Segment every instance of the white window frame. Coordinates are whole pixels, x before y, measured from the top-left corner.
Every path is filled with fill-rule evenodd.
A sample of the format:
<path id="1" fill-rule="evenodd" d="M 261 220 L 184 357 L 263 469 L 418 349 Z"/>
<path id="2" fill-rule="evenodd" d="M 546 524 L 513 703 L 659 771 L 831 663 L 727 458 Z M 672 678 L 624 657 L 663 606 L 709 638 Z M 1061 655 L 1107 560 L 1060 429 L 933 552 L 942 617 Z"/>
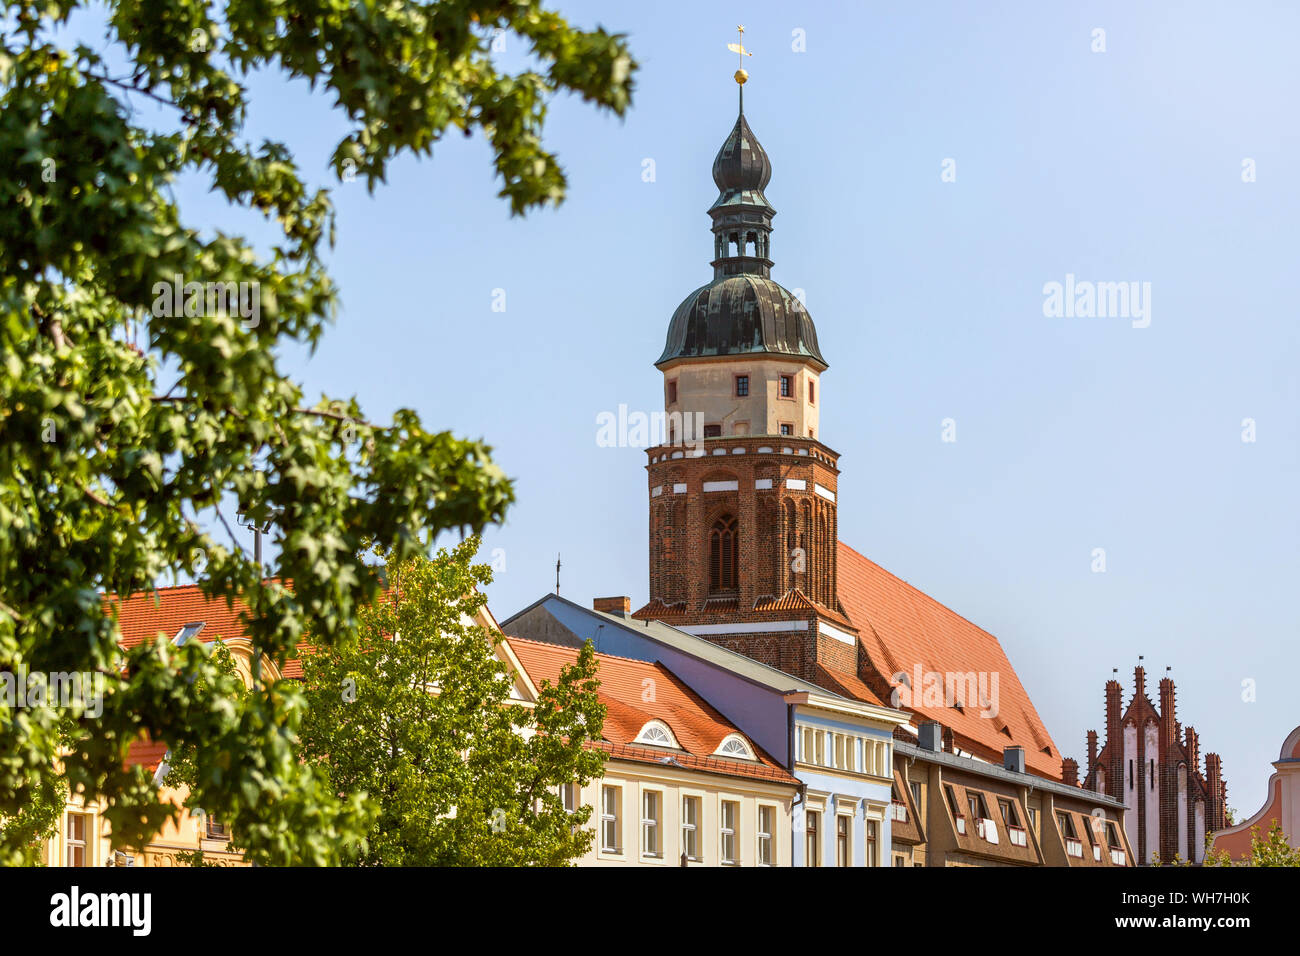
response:
<path id="1" fill-rule="evenodd" d="M 763 802 L 757 802 L 755 812 L 755 860 L 757 866 L 777 866 L 779 861 L 777 856 L 779 819 L 778 807 L 774 804 Z M 763 815 L 766 810 L 771 816 L 770 830 L 764 832 L 762 824 Z M 768 860 L 764 861 L 763 846 L 766 839 Z"/>
<path id="2" fill-rule="evenodd" d="M 840 831 L 840 820 L 846 821 L 845 833 L 846 841 L 846 861 L 844 866 L 852 868 L 854 864 L 854 814 L 848 812 L 836 811 L 835 816 L 834 842 L 836 867 L 841 866 L 839 849 Z"/>
<path id="3" fill-rule="evenodd" d="M 705 794 L 701 792 L 684 790 L 680 794 L 681 803 L 679 821 L 681 853 L 688 853 L 688 841 L 685 833 L 688 828 L 693 832 L 696 856 L 687 856 L 687 863 L 704 863 L 704 849 L 705 843 L 703 837 L 705 805 Z M 686 804 L 688 800 L 693 801 L 696 809 L 696 817 L 693 823 L 687 824 Z"/>
<path id="4" fill-rule="evenodd" d="M 675 735 L 667 724 L 661 720 L 656 719 L 647 722 L 641 729 L 633 742 L 644 746 L 663 747 L 682 749 L 679 744 Z M 659 730 L 667 741 L 646 739 L 647 735 L 651 730 Z"/>
<path id="5" fill-rule="evenodd" d="M 724 737 L 713 755 L 735 759 L 757 760 L 756 755 L 752 746 L 741 734 L 732 733 Z M 743 754 L 727 753 L 723 751 L 730 743 L 738 743 L 743 749 Z"/>
<path id="6" fill-rule="evenodd" d="M 623 856 L 623 786 L 616 784 L 602 784 L 600 794 L 600 852 L 605 855 L 612 856 Z M 606 841 L 606 827 L 611 823 L 617 846 L 609 847 Z M 613 814 L 608 813 L 606 803 L 606 795 L 609 791 L 615 793 Z"/>
<path id="7" fill-rule="evenodd" d="M 642 787 L 640 793 L 640 856 L 646 860 L 661 861 L 665 859 L 665 829 L 664 825 L 665 807 L 665 794 L 662 789 L 651 787 Z M 657 816 L 652 818 L 646 815 L 646 804 L 648 797 L 653 797 L 657 806 Z M 648 848 L 648 837 L 652 828 L 658 843 L 658 852 L 651 852 Z"/>
<path id="8" fill-rule="evenodd" d="M 69 859 L 72 851 L 76 848 L 80 848 L 82 852 L 82 861 L 80 868 L 94 867 L 93 851 L 94 833 L 94 814 L 78 808 L 65 811 L 62 829 L 62 867 L 77 867 Z M 72 838 L 70 831 L 74 818 L 83 820 L 83 837 L 77 841 Z"/>
<path id="9" fill-rule="evenodd" d="M 725 866 L 741 866 L 741 815 L 743 807 L 742 801 L 737 797 L 719 795 L 718 807 L 719 863 Z M 729 804 L 735 807 L 735 814 L 731 829 L 726 826 L 725 807 Z M 730 834 L 734 858 L 728 859 L 726 854 L 727 838 Z"/>

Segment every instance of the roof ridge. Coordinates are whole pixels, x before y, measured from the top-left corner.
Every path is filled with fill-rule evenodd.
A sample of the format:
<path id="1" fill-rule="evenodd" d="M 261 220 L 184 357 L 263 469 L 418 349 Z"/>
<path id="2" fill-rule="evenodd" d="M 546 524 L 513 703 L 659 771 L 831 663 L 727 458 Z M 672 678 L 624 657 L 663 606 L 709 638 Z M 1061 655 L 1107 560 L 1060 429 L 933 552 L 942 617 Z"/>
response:
<path id="1" fill-rule="evenodd" d="M 556 644 L 552 642 L 542 641 L 506 635 L 502 631 L 504 641 L 529 644 L 561 653 L 571 653 L 575 655 L 582 649 L 566 645 Z M 637 664 L 647 667 L 668 670 L 665 665 L 658 661 L 649 662 L 641 659 L 622 656 L 594 650 L 594 643 L 593 650 L 597 657 Z"/>

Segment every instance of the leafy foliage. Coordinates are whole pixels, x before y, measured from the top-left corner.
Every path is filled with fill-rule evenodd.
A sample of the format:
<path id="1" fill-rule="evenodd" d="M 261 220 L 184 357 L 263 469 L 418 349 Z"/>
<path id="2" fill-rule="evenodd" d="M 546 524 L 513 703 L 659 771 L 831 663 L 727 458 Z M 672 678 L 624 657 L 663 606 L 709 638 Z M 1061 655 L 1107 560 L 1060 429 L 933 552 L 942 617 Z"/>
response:
<path id="1" fill-rule="evenodd" d="M 588 851 L 594 833 L 585 827 L 592 808 L 567 813 L 558 790 L 567 783 L 584 784 L 601 772 L 605 753 L 583 745 L 599 738 L 605 709 L 596 697 L 595 656 L 589 643 L 555 686 L 544 685 L 533 708 L 511 701 L 512 677 L 493 650 L 498 637 L 472 622 L 485 600 L 478 588 L 491 579 L 488 566 L 471 564 L 479 542 L 471 538 L 432 561 L 421 557 L 388 561 L 388 593 L 383 601 L 362 611 L 359 643 L 307 652 L 302 659 L 309 707 L 301 732 L 304 753 L 312 766 L 322 769 L 338 792 L 364 793 L 375 817 L 364 844 L 346 858 L 352 863 L 395 865 L 562 865 Z"/>
<path id="2" fill-rule="evenodd" d="M 0 38 L 0 670 L 98 672 L 110 678 L 102 716 L 38 707 L 0 715 L 0 818 L 15 820 L 45 794 L 59 754 L 70 787 L 105 800 L 115 845 L 140 846 L 169 817 L 143 769 L 123 765 L 130 744 L 144 735 L 178 749 L 191 745 L 206 773 L 205 799 L 246 841 L 250 857 L 266 863 L 328 863 L 368 829 L 364 809 L 296 759 L 294 731 L 304 708 L 299 688 L 283 682 L 241 700 L 190 693 L 196 680 L 219 686 L 224 678 L 201 649 L 148 641 L 124 654 L 102 593 L 135 594 L 179 573 L 196 576 L 208 592 L 248 602 L 248 636 L 274 660 L 284 660 L 307 632 L 322 647 L 347 639 L 380 583 L 358 555 L 370 538 L 402 560 L 420 552 L 439 531 L 500 521 L 514 493 L 484 444 L 426 430 L 414 412 L 400 409 L 388 425 L 368 423 L 355 398 L 310 402 L 277 365 L 284 346 L 316 345 L 336 307 L 336 291 L 321 261 L 335 229 L 328 192 L 308 187 L 284 144 L 243 142 L 248 103 L 240 78 L 253 69 L 306 80 L 332 95 L 350 130 L 331 156 L 335 172 L 381 183 L 389 160 L 405 151 L 424 153 L 449 130 L 484 131 L 514 214 L 563 199 L 565 176 L 540 139 L 549 97 L 566 91 L 620 115 L 629 104 L 633 63 L 620 36 L 576 29 L 534 0 L 364 0 L 324 3 L 278 0 L 109 0 L 105 49 L 65 48 L 59 28 L 81 4 L 73 0 L 8 3 Z M 274 223 L 278 240 L 261 253 L 239 235 L 206 236 L 183 219 L 171 187 L 181 175 L 200 177 L 231 204 Z M 279 556 L 268 581 L 230 535 L 229 548 L 210 534 L 223 503 L 234 504 L 258 524 L 272 523 Z M 198 295 L 161 305 L 160 288 L 178 276 L 187 284 L 242 283 L 257 291 L 254 317 Z M 498 31 L 523 41 L 538 66 L 513 75 L 497 70 L 489 48 Z M 0 829 L 0 862 L 16 859 L 29 842 L 23 825 Z M 139 122 L 136 109 L 161 104 L 176 121 L 161 130 Z M 149 313 L 142 348 L 129 333 Z"/>

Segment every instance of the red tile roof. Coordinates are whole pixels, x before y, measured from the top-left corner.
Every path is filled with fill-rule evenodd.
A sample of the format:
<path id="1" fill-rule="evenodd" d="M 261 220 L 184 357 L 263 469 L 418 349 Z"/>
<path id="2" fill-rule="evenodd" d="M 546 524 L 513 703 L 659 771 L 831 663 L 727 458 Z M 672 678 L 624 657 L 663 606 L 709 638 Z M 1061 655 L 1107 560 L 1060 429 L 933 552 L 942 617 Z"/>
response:
<path id="1" fill-rule="evenodd" d="M 998 675 L 997 717 L 981 718 L 979 705 L 964 707 L 964 712 L 948 707 L 925 707 L 920 699 L 909 710 L 951 728 L 966 749 L 987 759 L 1000 760 L 1003 748 L 1016 743 L 1024 747 L 1027 770 L 1055 780 L 1061 780 L 1061 756 L 1000 644 L 995 637 L 911 585 L 889 573 L 841 541 L 838 545 L 838 586 L 841 603 L 860 632 L 859 641 L 873 667 L 887 683 L 898 672 L 907 673 L 911 681 L 918 661 L 923 672 L 957 673 L 978 672 Z M 841 682 L 847 677 L 835 672 Z"/>
<path id="2" fill-rule="evenodd" d="M 814 682 L 819 685 L 847 697 L 882 706 L 888 706 L 857 676 L 841 671 L 830 669 L 816 662 Z"/>
<path id="3" fill-rule="evenodd" d="M 201 621 L 206 624 L 198 636 L 201 641 L 210 642 L 218 638 L 235 639 L 244 637 L 243 615 L 247 607 L 237 599 L 231 605 L 223 598 L 212 598 L 204 594 L 196 584 L 161 588 L 151 592 L 142 592 L 120 600 L 115 596 L 105 596 L 105 608 L 117 608 L 122 647 L 129 648 L 153 639 L 161 632 L 167 640 L 173 639 L 185 624 Z M 301 678 L 301 665 L 295 659 L 286 662 L 281 674 L 287 678 Z"/>
<path id="4" fill-rule="evenodd" d="M 670 758 L 682 767 L 794 785 L 799 781 L 745 736 L 758 760 L 752 761 L 713 756 L 724 739 L 739 730 L 663 665 L 597 653 L 600 701 L 607 707 L 602 746 L 613 758 L 660 764 Z M 544 680 L 557 683 L 562 668 L 576 661 L 577 649 L 511 637 L 506 639 L 535 685 Z M 669 727 L 682 750 L 633 744 L 643 727 L 655 718 Z M 654 691 L 647 696 L 647 687 Z"/>

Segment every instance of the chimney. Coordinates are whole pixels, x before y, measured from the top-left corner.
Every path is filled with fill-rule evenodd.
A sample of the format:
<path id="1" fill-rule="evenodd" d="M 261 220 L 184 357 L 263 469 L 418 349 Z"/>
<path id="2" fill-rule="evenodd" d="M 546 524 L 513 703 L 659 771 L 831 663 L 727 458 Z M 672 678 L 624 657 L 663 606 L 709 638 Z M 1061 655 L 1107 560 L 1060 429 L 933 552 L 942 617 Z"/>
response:
<path id="1" fill-rule="evenodd" d="M 1003 754 L 1003 766 L 1006 770 L 1022 774 L 1026 773 L 1025 764 L 1025 755 L 1023 746 L 1005 746 Z"/>
<path id="2" fill-rule="evenodd" d="M 942 749 L 942 726 L 936 721 L 925 721 L 919 724 L 918 733 L 918 744 L 921 749 L 939 753 Z"/>
<path id="3" fill-rule="evenodd" d="M 1077 761 L 1072 758 L 1063 758 L 1062 767 L 1062 782 L 1070 786 L 1078 787 L 1078 766 Z"/>
<path id="4" fill-rule="evenodd" d="M 630 613 L 631 609 L 630 597 L 626 596 L 593 598 L 593 610 L 614 614 L 625 614 Z"/>

